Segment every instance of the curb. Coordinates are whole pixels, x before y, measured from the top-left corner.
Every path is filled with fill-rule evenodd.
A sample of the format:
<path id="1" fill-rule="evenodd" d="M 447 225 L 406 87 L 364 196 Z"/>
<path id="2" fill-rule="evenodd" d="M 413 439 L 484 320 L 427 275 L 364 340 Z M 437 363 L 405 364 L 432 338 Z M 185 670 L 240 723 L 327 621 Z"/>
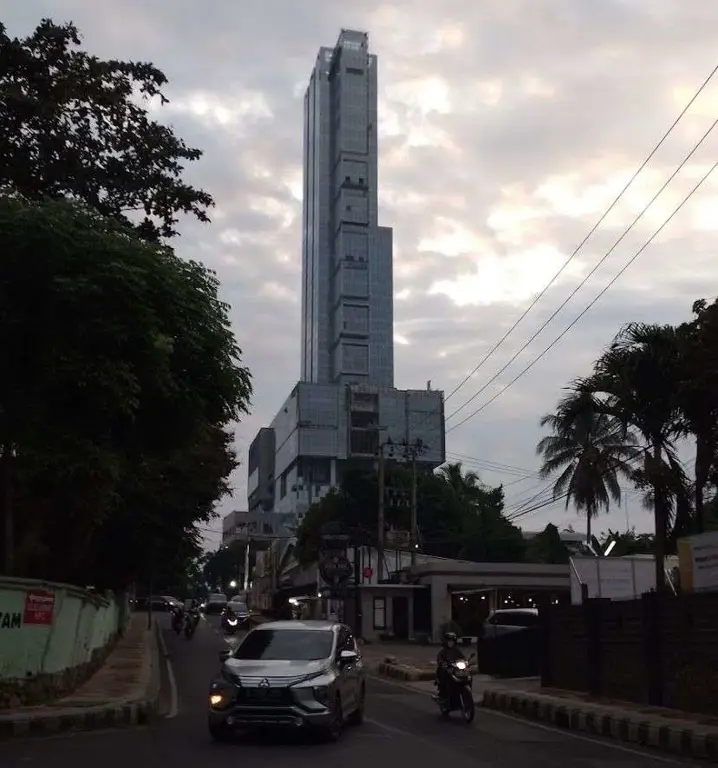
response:
<path id="1" fill-rule="evenodd" d="M 504 690 L 486 690 L 484 694 L 482 703 L 485 708 L 509 713 L 544 723 L 559 729 L 578 731 L 594 736 L 609 738 L 682 756 L 718 762 L 718 729 L 699 725 L 686 727 L 679 721 L 658 716 L 647 716 L 642 713 L 622 714 L 614 708 L 604 705 L 582 705 L 578 703 L 557 701 L 555 697 Z"/>
<path id="2" fill-rule="evenodd" d="M 379 662 L 376 667 L 376 671 L 378 675 L 391 679 L 396 679 L 408 682 L 429 681 L 433 681 L 436 676 L 436 670 L 424 670 L 399 664 L 393 664 L 385 662 Z M 472 667 L 472 674 L 476 674 L 477 670 Z"/>
<path id="3" fill-rule="evenodd" d="M 72 732 L 145 725 L 152 721 L 158 712 L 160 695 L 160 664 L 158 638 L 159 624 L 154 621 L 151 639 L 147 647 L 141 684 L 137 688 L 142 692 L 139 696 L 95 706 L 70 708 L 47 712 L 4 716 L 0 716 L 0 742 L 16 738 L 31 738 L 55 735 Z"/>
<path id="4" fill-rule="evenodd" d="M 409 682 L 413 682 L 425 680 L 433 680 L 436 673 L 432 671 L 425 671 L 416 669 L 412 667 L 407 667 L 402 665 L 390 664 L 386 662 L 380 662 L 376 668 L 378 674 L 391 679 L 396 679 Z"/>

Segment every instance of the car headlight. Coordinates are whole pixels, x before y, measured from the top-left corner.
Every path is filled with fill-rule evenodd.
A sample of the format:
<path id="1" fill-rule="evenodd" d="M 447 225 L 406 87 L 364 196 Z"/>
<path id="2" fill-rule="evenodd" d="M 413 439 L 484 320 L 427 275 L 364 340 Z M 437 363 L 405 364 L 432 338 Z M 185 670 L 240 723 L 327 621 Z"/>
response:
<path id="1" fill-rule="evenodd" d="M 329 702 L 329 690 L 328 686 L 314 686 L 312 689 L 313 695 L 316 701 L 324 706 L 328 706 Z"/>
<path id="2" fill-rule="evenodd" d="M 212 709 L 222 709 L 229 705 L 233 697 L 233 692 L 225 685 L 220 682 L 213 682 L 210 688 L 209 697 L 209 704 Z"/>
<path id="3" fill-rule="evenodd" d="M 461 670 L 466 670 L 468 666 L 466 661 L 457 661 L 455 664 L 456 669 Z"/>

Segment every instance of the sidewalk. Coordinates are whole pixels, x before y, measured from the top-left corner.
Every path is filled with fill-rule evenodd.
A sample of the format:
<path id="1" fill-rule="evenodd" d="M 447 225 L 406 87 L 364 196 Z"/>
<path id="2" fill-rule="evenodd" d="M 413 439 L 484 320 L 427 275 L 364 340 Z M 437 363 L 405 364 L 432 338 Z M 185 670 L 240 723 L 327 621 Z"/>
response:
<path id="1" fill-rule="evenodd" d="M 0 714 L 0 740 L 17 737 L 43 736 L 63 732 L 141 724 L 147 722 L 158 707 L 160 688 L 160 662 L 158 646 L 158 627 L 148 630 L 146 614 L 134 613 L 125 633 L 117 643 L 104 664 L 90 679 L 71 694 L 47 705 L 21 708 L 7 714 Z"/>

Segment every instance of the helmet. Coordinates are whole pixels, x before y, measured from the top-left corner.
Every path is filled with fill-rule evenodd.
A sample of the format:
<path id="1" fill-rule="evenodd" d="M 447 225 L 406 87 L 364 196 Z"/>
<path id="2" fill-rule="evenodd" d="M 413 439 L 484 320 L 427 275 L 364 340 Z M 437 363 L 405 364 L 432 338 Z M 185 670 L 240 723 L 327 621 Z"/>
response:
<path id="1" fill-rule="evenodd" d="M 454 643 L 458 642 L 458 638 L 456 633 L 454 632 L 445 632 L 443 638 L 445 643 L 454 642 Z"/>

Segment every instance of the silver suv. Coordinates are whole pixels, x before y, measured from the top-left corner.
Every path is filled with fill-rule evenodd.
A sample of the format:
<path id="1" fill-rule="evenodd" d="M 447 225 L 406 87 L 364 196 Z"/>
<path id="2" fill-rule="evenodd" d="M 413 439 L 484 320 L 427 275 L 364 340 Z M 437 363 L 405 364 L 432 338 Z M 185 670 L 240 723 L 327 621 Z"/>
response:
<path id="1" fill-rule="evenodd" d="M 216 741 L 230 740 L 236 731 L 270 726 L 317 729 L 327 740 L 334 741 L 339 738 L 345 723 L 359 724 L 363 721 L 365 698 L 365 671 L 353 634 L 348 626 L 330 621 L 278 621 L 262 625 L 250 631 L 235 651 L 221 651 L 222 671 L 210 684 L 208 723 L 210 734 Z"/>

